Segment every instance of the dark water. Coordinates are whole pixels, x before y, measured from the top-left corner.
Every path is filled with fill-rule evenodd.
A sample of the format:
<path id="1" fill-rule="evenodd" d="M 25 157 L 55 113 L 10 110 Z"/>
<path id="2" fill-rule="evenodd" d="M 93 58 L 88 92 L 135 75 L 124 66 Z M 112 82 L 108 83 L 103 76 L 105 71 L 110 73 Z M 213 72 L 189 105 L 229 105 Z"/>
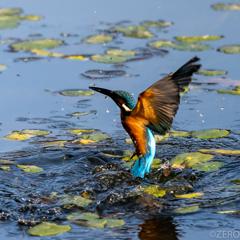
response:
<path id="1" fill-rule="evenodd" d="M 50 239 L 211 239 L 211 230 L 224 239 L 223 231 L 236 232 L 234 236 L 240 237 L 240 223 L 238 214 L 217 214 L 221 210 L 240 210 L 239 185 L 232 184 L 230 180 L 239 179 L 239 156 L 215 156 L 214 159 L 227 163 L 218 172 L 199 172 L 188 169 L 174 171 L 166 178 L 161 170 L 147 177 L 167 190 L 167 195 L 159 199 L 146 195 L 136 197 L 131 192 L 140 183 L 131 177 L 129 171 L 122 169 L 120 159 L 106 156 L 102 153 L 123 154 L 123 150 L 133 150 L 133 146 L 123 140 L 128 137 L 120 124 L 119 111 L 114 102 L 99 94 L 82 97 L 65 97 L 56 92 L 67 89 L 87 89 L 91 85 L 112 89 L 121 89 L 133 93 L 135 97 L 165 74 L 174 71 L 195 55 L 201 58 L 202 69 L 217 69 L 227 71 L 226 79 L 239 80 L 240 54 L 223 54 L 216 49 L 224 45 L 239 44 L 240 35 L 239 26 L 239 11 L 214 11 L 210 6 L 218 1 L 136 1 L 59 1 L 1 0 L 0 8 L 22 8 L 23 14 L 44 16 L 40 21 L 21 21 L 18 28 L 0 31 L 0 42 L 11 38 L 24 40 L 40 38 L 54 38 L 62 40 L 66 43 L 52 51 L 65 54 L 100 54 L 113 47 L 129 50 L 134 49 L 145 59 L 123 63 L 119 66 L 88 61 L 71 60 L 33 55 L 26 51 L 10 52 L 10 43 L 0 45 L 0 63 L 8 66 L 0 75 L 0 107 L 1 111 L 0 124 L 0 145 L 1 159 L 15 160 L 17 164 L 36 165 L 43 168 L 43 172 L 29 175 L 13 165 L 10 172 L 0 171 L 0 212 L 2 220 L 0 224 L 0 239 L 24 239 L 33 238 L 25 233 L 30 222 L 45 220 L 70 224 L 72 228 L 70 232 L 43 238 Z M 227 129 L 232 132 L 225 138 L 203 140 L 191 138 L 169 138 L 161 142 L 157 147 L 156 157 L 164 160 L 170 160 L 179 153 L 196 151 L 203 148 L 239 149 L 240 131 L 240 96 L 218 94 L 215 89 L 233 89 L 227 84 L 209 85 L 205 82 L 215 78 L 195 75 L 190 91 L 182 97 L 180 107 L 172 127 L 173 129 L 190 131 L 214 128 Z M 136 25 L 145 20 L 156 21 L 160 19 L 174 23 L 171 27 L 160 29 L 149 28 L 155 34 L 153 39 L 140 39 L 124 37 L 121 33 L 111 42 L 104 44 L 86 44 L 80 41 L 85 37 L 113 29 L 117 25 Z M 197 52 L 178 51 L 167 48 L 163 51 L 157 51 L 147 47 L 147 43 L 159 39 L 173 41 L 175 36 L 208 35 L 224 35 L 222 39 L 205 43 L 211 45 L 212 50 Z M 47 147 L 37 143 L 48 140 L 72 140 L 73 136 L 64 132 L 68 128 L 95 128 L 110 135 L 111 139 L 92 145 L 77 148 L 69 145 L 65 148 Z M 111 215 L 125 221 L 125 225 L 118 228 L 93 230 L 66 222 L 66 215 L 76 210 L 93 212 L 103 216 Z M 76 195 L 85 193 L 94 201 L 85 208 L 64 209 L 47 197 L 53 192 Z M 24 129 L 43 129 L 51 131 L 50 135 L 22 142 L 3 139 L 10 131 Z M 116 76 L 102 79 L 89 77 L 90 70 L 119 70 Z M 176 199 L 174 195 L 188 192 L 205 192 L 203 199 Z M 184 214 L 174 213 L 175 208 L 193 205 L 200 205 L 197 211 Z M 97 110 L 97 116 L 93 113 L 78 117 L 69 115 L 74 112 L 87 112 Z M 40 57 L 34 61 L 21 60 L 30 57 Z M 30 34 L 41 34 L 41 37 L 31 37 Z M 72 34 L 65 38 L 62 34 Z"/>

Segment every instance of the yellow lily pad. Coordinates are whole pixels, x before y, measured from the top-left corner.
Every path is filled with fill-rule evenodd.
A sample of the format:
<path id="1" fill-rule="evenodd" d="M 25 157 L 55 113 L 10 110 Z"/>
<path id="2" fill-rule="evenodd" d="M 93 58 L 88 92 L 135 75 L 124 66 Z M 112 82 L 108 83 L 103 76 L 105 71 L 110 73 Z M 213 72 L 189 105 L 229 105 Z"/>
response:
<path id="1" fill-rule="evenodd" d="M 12 131 L 12 133 L 5 136 L 3 137 L 6 139 L 13 140 L 22 141 L 30 139 L 30 138 L 34 136 L 31 134 L 24 134 L 18 131 Z"/>
<path id="2" fill-rule="evenodd" d="M 240 10 L 240 5 L 228 4 L 218 3 L 220 4 L 216 4 L 211 6 L 214 10 L 227 11 L 235 11 Z"/>
<path id="3" fill-rule="evenodd" d="M 169 137 L 169 133 L 167 133 L 163 136 L 159 135 L 154 135 L 154 136 L 156 143 L 160 142 L 164 139 Z"/>
<path id="4" fill-rule="evenodd" d="M 91 113 L 91 111 L 87 112 L 81 112 L 83 113 L 79 112 L 75 112 L 70 114 L 72 116 L 78 116 L 89 115 L 87 114 Z"/>
<path id="5" fill-rule="evenodd" d="M 219 90 L 216 92 L 223 94 L 239 95 L 240 95 L 240 89 L 239 91 L 236 87 L 236 90 Z"/>
<path id="6" fill-rule="evenodd" d="M 158 185 L 149 185 L 151 186 L 140 185 L 140 187 L 135 191 L 138 192 L 145 192 L 155 197 L 163 197 L 165 195 L 166 191 L 161 189 Z"/>
<path id="7" fill-rule="evenodd" d="M 189 135 L 191 133 L 184 131 L 179 131 L 173 130 L 169 130 L 169 134 L 174 137 L 185 137 Z"/>
<path id="8" fill-rule="evenodd" d="M 88 144 L 95 143 L 96 141 L 91 140 L 87 139 L 81 139 L 73 141 L 70 143 L 79 144 L 77 145 Z"/>
<path id="9" fill-rule="evenodd" d="M 188 87 L 184 87 L 184 91 L 182 92 L 180 92 L 180 94 L 184 94 L 190 90 Z"/>
<path id="10" fill-rule="evenodd" d="M 200 152 L 212 154 L 216 154 L 229 155 L 240 154 L 240 150 L 231 150 L 215 149 L 199 149 L 201 150 L 197 150 Z"/>
<path id="11" fill-rule="evenodd" d="M 196 193 L 192 193 L 180 195 L 175 195 L 176 198 L 201 198 L 205 195 L 204 194 L 203 192 L 198 192 Z"/>
<path id="12" fill-rule="evenodd" d="M 0 160 L 0 164 L 3 165 L 15 165 L 16 163 L 14 161 L 6 160 Z"/>
<path id="13" fill-rule="evenodd" d="M 118 56 L 131 56 L 135 55 L 135 51 L 133 50 L 128 51 L 115 49 L 112 49 L 105 52 L 108 54 L 110 54 Z"/>
<path id="14" fill-rule="evenodd" d="M 113 228 L 123 226 L 125 224 L 124 220 L 116 219 L 106 219 L 107 221 L 106 226 L 104 227 L 109 228 Z"/>
<path id="15" fill-rule="evenodd" d="M 83 60 L 88 60 L 88 58 L 81 55 L 66 55 L 62 57 L 66 59 Z"/>
<path id="16" fill-rule="evenodd" d="M 94 44 L 106 43 L 110 41 L 112 41 L 113 37 L 111 36 L 105 36 L 102 34 L 100 35 L 96 35 L 90 36 L 82 40 L 84 41 L 82 42 Z"/>
<path id="17" fill-rule="evenodd" d="M 123 32 L 125 36 L 139 38 L 152 38 L 153 36 L 153 34 L 147 30 L 148 29 L 144 27 L 132 26 L 128 26 L 124 27 L 115 27 L 115 30 L 118 32 Z"/>
<path id="18" fill-rule="evenodd" d="M 218 211 L 217 213 L 223 214 L 232 213 L 237 213 L 237 211 L 235 210 L 228 210 L 224 211 Z"/>
<path id="19" fill-rule="evenodd" d="M 202 171 L 206 171 L 211 172 L 220 170 L 219 169 L 219 167 L 221 167 L 225 165 L 227 163 L 214 161 L 212 162 L 201 163 L 193 166 L 192 169 L 195 170 Z"/>
<path id="20" fill-rule="evenodd" d="M 21 9 L 20 8 L 16 8 L 8 9 L 1 8 L 0 11 L 0 16 L 6 16 L 13 15 L 21 13 Z"/>
<path id="21" fill-rule="evenodd" d="M 163 161 L 160 159 L 153 159 L 152 166 L 151 164 L 151 169 L 155 169 L 160 167 L 160 163 Z"/>
<path id="22" fill-rule="evenodd" d="M 76 212 L 66 216 L 68 218 L 66 219 L 75 220 L 80 220 L 78 219 L 85 220 L 98 219 L 99 217 L 98 215 L 90 213 L 80 213 Z"/>
<path id="23" fill-rule="evenodd" d="M 96 131 L 95 129 L 68 129 L 64 130 L 71 134 L 86 133 L 86 132 L 89 133 Z"/>
<path id="24" fill-rule="evenodd" d="M 68 140 L 59 140 L 57 141 L 43 142 L 42 143 L 46 146 L 50 146 L 53 147 L 51 146 L 60 147 L 64 147 L 64 143 L 68 142 L 66 141 Z"/>
<path id="25" fill-rule="evenodd" d="M 35 49 L 31 49 L 31 52 L 36 54 L 39 55 L 47 56 L 58 57 L 63 57 L 64 55 L 59 53 L 55 53 L 47 51 Z"/>
<path id="26" fill-rule="evenodd" d="M 56 196 L 61 198 L 63 199 L 60 199 L 57 203 L 57 205 L 64 205 L 68 206 L 72 204 L 79 206 L 84 207 L 88 205 L 92 202 L 92 200 L 84 198 L 80 196 L 72 196 L 68 195 L 65 195 L 61 196 Z"/>
<path id="27" fill-rule="evenodd" d="M 129 156 L 126 156 L 120 160 L 125 161 L 131 161 L 134 160 L 132 161 L 138 160 L 136 159 L 138 158 L 136 154 L 131 160 L 130 157 L 131 159 L 131 155 L 127 155 Z"/>
<path id="28" fill-rule="evenodd" d="M 87 140 L 89 140 L 97 142 L 102 141 L 102 140 L 110 138 L 109 135 L 101 133 L 102 132 L 95 132 L 97 133 L 93 133 L 89 135 L 87 135 Z"/>
<path id="29" fill-rule="evenodd" d="M 214 129 L 206 129 L 208 130 L 192 131 L 191 133 L 193 137 L 197 137 L 198 138 L 203 139 L 218 138 L 227 136 L 229 133 L 230 132 L 226 130 Z"/>
<path id="30" fill-rule="evenodd" d="M 226 71 L 216 70 L 200 70 L 196 73 L 198 74 L 206 76 L 211 76 L 224 75 L 228 73 Z"/>
<path id="31" fill-rule="evenodd" d="M 188 43 L 183 42 L 179 43 L 172 45 L 172 47 L 174 50 L 185 51 L 199 52 L 200 51 L 210 50 L 212 49 L 211 46 L 203 44 L 197 43 L 191 43 L 193 44 L 189 43 Z"/>
<path id="32" fill-rule="evenodd" d="M 125 57 L 113 55 L 114 54 L 107 54 L 105 55 L 93 55 L 91 58 L 91 60 L 96 62 L 112 64 L 124 62 L 127 60 Z"/>
<path id="33" fill-rule="evenodd" d="M 175 44 L 170 41 L 158 40 L 159 41 L 154 41 L 148 44 L 150 47 L 160 48 L 161 47 L 171 47 Z"/>
<path id="34" fill-rule="evenodd" d="M 61 95 L 74 97 L 79 96 L 89 96 L 94 94 L 94 92 L 86 90 L 64 90 L 66 91 L 61 91 L 60 93 Z"/>
<path id="35" fill-rule="evenodd" d="M 179 213 L 184 213 L 191 212 L 195 211 L 199 209 L 199 206 L 193 206 L 189 207 L 183 207 L 175 209 L 174 212 Z"/>
<path id="36" fill-rule="evenodd" d="M 21 132 L 21 134 L 25 134 L 38 135 L 47 135 L 51 133 L 50 131 L 39 130 L 35 130 L 23 129 Z"/>
<path id="37" fill-rule="evenodd" d="M 183 153 L 178 155 L 171 160 L 171 164 L 174 165 L 172 164 L 180 165 L 184 163 L 188 166 L 186 167 L 191 167 L 202 162 L 208 161 L 208 160 L 212 159 L 212 155 L 208 154 L 205 154 L 197 152 L 192 152 L 188 153 Z"/>
<path id="38" fill-rule="evenodd" d="M 227 46 L 222 46 L 222 47 L 218 49 L 218 51 L 230 54 L 233 54 L 240 53 L 240 45 L 225 45 Z M 239 7 L 240 9 L 240 6 Z"/>
<path id="39" fill-rule="evenodd" d="M 87 222 L 90 226 L 97 228 L 104 228 L 107 223 L 107 220 L 105 219 L 92 219 Z"/>
<path id="40" fill-rule="evenodd" d="M 173 23 L 171 22 L 166 22 L 161 20 L 159 21 L 155 21 L 157 22 L 151 21 L 147 21 L 141 22 L 140 26 L 141 25 L 143 27 L 150 27 L 159 28 L 163 28 L 171 26 Z"/>
<path id="41" fill-rule="evenodd" d="M 1 167 L 1 169 L 3 169 L 5 171 L 10 171 L 10 167 Z"/>
<path id="42" fill-rule="evenodd" d="M 186 36 L 176 37 L 176 40 L 187 43 L 194 43 L 204 41 L 211 41 L 220 39 L 224 36 L 218 36 L 220 35 L 216 36 L 206 35 L 204 36 Z"/>
<path id="43" fill-rule="evenodd" d="M 17 167 L 21 168 L 23 171 L 27 172 L 36 173 L 44 171 L 43 170 L 43 169 L 34 165 L 17 165 Z"/>
<path id="44" fill-rule="evenodd" d="M 61 233 L 66 232 L 71 230 L 71 227 L 67 225 L 58 225 L 54 223 L 42 222 L 42 223 L 29 229 L 27 232 L 28 234 L 38 236 L 48 236 L 55 235 Z"/>
<path id="45" fill-rule="evenodd" d="M 63 42 L 55 39 L 39 39 L 37 40 L 32 40 L 24 41 L 12 44 L 11 47 L 17 50 L 30 50 L 35 49 L 40 50 L 45 49 L 49 49 L 57 47 L 63 44 Z"/>
<path id="46" fill-rule="evenodd" d="M 0 63 L 0 71 L 5 70 L 7 67 L 8 66 L 2 65 Z"/>

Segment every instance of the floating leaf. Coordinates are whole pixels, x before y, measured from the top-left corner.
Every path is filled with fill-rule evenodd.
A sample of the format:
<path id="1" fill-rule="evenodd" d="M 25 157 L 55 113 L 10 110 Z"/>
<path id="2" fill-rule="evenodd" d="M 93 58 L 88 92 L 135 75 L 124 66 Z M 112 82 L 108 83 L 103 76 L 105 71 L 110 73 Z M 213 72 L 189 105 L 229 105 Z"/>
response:
<path id="1" fill-rule="evenodd" d="M 231 150 L 215 149 L 199 149 L 201 150 L 197 150 L 200 152 L 214 154 L 229 155 L 240 154 L 240 150 Z"/>
<path id="2" fill-rule="evenodd" d="M 183 43 L 179 43 L 172 45 L 172 47 L 174 50 L 185 51 L 191 51 L 195 52 L 207 50 L 211 50 L 212 49 L 211 46 L 203 44 L 197 43 L 193 44 L 187 43 L 181 42 Z"/>
<path id="3" fill-rule="evenodd" d="M 183 213 L 192 212 L 198 210 L 199 206 L 192 206 L 190 207 L 183 207 L 175 209 L 174 212 L 179 213 Z"/>
<path id="4" fill-rule="evenodd" d="M 95 44 L 106 43 L 112 40 L 114 38 L 111 36 L 105 36 L 102 34 L 100 35 L 96 35 L 90 36 L 87 38 L 83 39 L 83 42 L 88 43 Z"/>
<path id="5" fill-rule="evenodd" d="M 88 205 L 93 201 L 88 199 L 87 199 L 80 196 L 73 196 L 73 197 L 69 195 L 65 195 L 61 196 L 56 196 L 58 197 L 62 197 L 62 199 L 60 199 L 57 203 L 57 205 L 67 205 L 67 206 L 72 204 L 77 205 L 83 207 L 87 206 Z"/>
<path id="6" fill-rule="evenodd" d="M 158 185 L 153 185 L 147 186 L 141 185 L 140 188 L 137 189 L 136 192 L 146 192 L 151 195 L 155 197 L 163 197 L 165 195 L 166 191 L 161 189 L 160 188 Z"/>
<path id="7" fill-rule="evenodd" d="M 230 132 L 226 130 L 214 129 L 207 129 L 209 130 L 205 130 L 195 131 L 191 132 L 192 136 L 195 137 L 202 139 L 218 138 L 227 136 L 229 133 Z"/>
<path id="8" fill-rule="evenodd" d="M 12 131 L 12 133 L 5 136 L 3 137 L 6 139 L 13 140 L 22 141 L 30 139 L 30 138 L 34 136 L 30 134 L 22 134 L 21 132 L 17 131 Z"/>
<path id="9" fill-rule="evenodd" d="M 50 56 L 55 57 L 63 57 L 64 55 L 59 53 L 55 53 L 42 50 L 35 49 L 31 49 L 31 53 L 32 52 L 38 55 Z"/>
<path id="10" fill-rule="evenodd" d="M 86 71 L 84 74 L 80 74 L 83 76 L 87 78 L 94 79 L 106 79 L 116 77 L 120 77 L 125 75 L 126 73 L 125 71 L 121 70 L 112 70 L 108 71 L 100 70 L 88 70 L 90 71 Z"/>
<path id="11" fill-rule="evenodd" d="M 80 55 L 66 55 L 62 57 L 66 59 L 83 60 L 87 60 L 90 58 Z"/>
<path id="12" fill-rule="evenodd" d="M 91 113 L 91 111 L 87 112 L 79 113 L 81 112 L 76 112 L 69 114 L 72 116 L 78 116 L 89 115 L 87 114 Z"/>
<path id="13" fill-rule="evenodd" d="M 188 167 L 191 167 L 199 163 L 207 161 L 211 159 L 212 159 L 212 155 L 208 154 L 205 154 L 197 152 L 192 152 L 188 153 L 183 153 L 178 155 L 171 160 L 171 164 L 181 165 L 182 163 L 186 163 Z"/>
<path id="14" fill-rule="evenodd" d="M 21 13 L 21 9 L 19 8 L 5 9 L 1 8 L 3 9 L 0 9 L 0 16 L 6 16 L 13 15 Z"/>
<path id="15" fill-rule="evenodd" d="M 16 22 L 4 22 L 0 21 L 0 30 L 9 29 L 17 28 L 18 27 L 18 23 Z"/>
<path id="16" fill-rule="evenodd" d="M 99 218 L 99 216 L 95 214 L 89 213 L 73 213 L 71 214 L 66 216 L 68 220 L 69 219 L 74 220 L 80 220 L 78 219 L 84 220 L 88 220 L 95 219 Z"/>
<path id="17" fill-rule="evenodd" d="M 15 165 L 16 163 L 14 161 L 4 160 L 0 160 L 0 164 L 3 165 Z"/>
<path id="18" fill-rule="evenodd" d="M 164 139 L 169 137 L 169 133 L 167 133 L 163 136 L 159 135 L 154 135 L 154 136 L 156 143 L 158 143 L 162 141 Z"/>
<path id="19" fill-rule="evenodd" d="M 132 161 L 133 159 L 133 161 L 137 160 L 138 156 L 137 158 L 137 155 L 136 155 L 131 159 L 130 160 L 131 156 L 130 154 L 129 156 L 127 156 L 121 159 L 123 161 Z"/>
<path id="20" fill-rule="evenodd" d="M 125 142 L 128 143 L 132 143 L 132 141 L 129 137 L 129 139 L 125 139 Z"/>
<path id="21" fill-rule="evenodd" d="M 215 162 L 209 162 L 198 164 L 192 167 L 193 170 L 204 171 L 210 171 L 208 172 L 218 171 L 219 169 L 219 167 L 221 167 L 225 165 L 227 163 L 221 162 L 213 161 Z"/>
<path id="22" fill-rule="evenodd" d="M 163 161 L 160 159 L 153 159 L 152 166 L 151 164 L 151 169 L 156 169 L 160 167 L 160 163 Z"/>
<path id="23" fill-rule="evenodd" d="M 206 35 L 204 36 L 188 36 L 176 37 L 176 40 L 186 43 L 194 43 L 204 41 L 211 41 L 220 39 L 224 36 L 216 36 Z"/>
<path id="24" fill-rule="evenodd" d="M 98 133 L 94 133 L 90 134 L 88 138 L 86 139 L 98 142 L 103 140 L 106 139 L 110 138 L 109 135 L 101 133 L 102 132 L 96 132 Z"/>
<path id="25" fill-rule="evenodd" d="M 61 91 L 60 93 L 61 95 L 74 97 L 79 96 L 86 96 L 93 95 L 94 93 L 94 92 L 86 90 L 64 90 L 66 91 Z"/>
<path id="26" fill-rule="evenodd" d="M 30 50 L 35 49 L 39 50 L 44 49 L 49 49 L 57 47 L 61 45 L 62 45 L 63 42 L 55 39 L 40 39 L 36 40 L 32 40 L 24 41 L 12 44 L 11 47 L 17 50 Z"/>
<path id="27" fill-rule="evenodd" d="M 124 32 L 124 35 L 129 37 L 142 38 L 152 38 L 153 36 L 154 35 L 145 28 L 146 27 L 131 26 L 128 26 L 124 27 L 115 27 L 115 30 L 118 32 Z"/>
<path id="28" fill-rule="evenodd" d="M 184 131 L 179 131 L 173 130 L 169 130 L 169 134 L 174 137 L 185 137 L 189 135 L 191 133 Z"/>
<path id="29" fill-rule="evenodd" d="M 123 62 L 127 60 L 125 57 L 113 55 L 114 54 L 108 54 L 104 55 L 93 55 L 91 58 L 92 61 L 103 63 L 111 63 L 113 64 Z"/>
<path id="30" fill-rule="evenodd" d="M 71 227 L 67 225 L 58 225 L 54 223 L 42 222 L 42 223 L 29 229 L 27 232 L 28 234 L 38 236 L 48 236 L 55 235 L 61 233 L 66 232 L 71 230 Z"/>
<path id="31" fill-rule="evenodd" d="M 240 184 L 240 179 L 235 179 L 237 180 L 231 180 L 232 183 L 235 183 Z"/>
<path id="32" fill-rule="evenodd" d="M 81 140 L 77 140 L 70 142 L 72 143 L 80 145 L 83 144 L 89 144 L 97 142 L 92 140 L 86 139 L 79 139 Z"/>
<path id="33" fill-rule="evenodd" d="M 188 87 L 184 87 L 184 92 L 180 92 L 180 94 L 184 94 L 190 90 Z"/>
<path id="34" fill-rule="evenodd" d="M 10 171 L 10 167 L 1 167 L 1 169 L 3 169 L 5 171 Z"/>
<path id="35" fill-rule="evenodd" d="M 231 11 L 233 11 L 240 10 L 240 5 L 228 4 L 219 3 L 219 4 L 212 5 L 211 7 L 215 10 Z"/>
<path id="36" fill-rule="evenodd" d="M 105 219 L 92 219 L 87 222 L 90 226 L 97 228 L 104 228 L 107 222 L 107 220 Z"/>
<path id="37" fill-rule="evenodd" d="M 59 147 L 64 147 L 65 145 L 63 144 L 69 141 L 65 140 L 59 140 L 57 141 L 43 142 L 42 143 L 46 146 L 50 146 L 48 147 L 52 146 L 50 147 L 54 146 Z"/>
<path id="38" fill-rule="evenodd" d="M 21 134 L 25 134 L 38 135 L 47 135 L 51 133 L 50 131 L 38 130 L 33 130 L 23 129 L 21 132 Z"/>
<path id="39" fill-rule="evenodd" d="M 159 41 L 155 41 L 148 44 L 150 47 L 160 48 L 161 47 L 171 47 L 175 44 L 170 41 L 166 41 L 160 40 Z"/>
<path id="40" fill-rule="evenodd" d="M 226 46 L 222 46 L 222 47 L 218 49 L 218 51 L 230 54 L 233 54 L 240 53 L 240 45 L 228 45 Z M 239 7 L 240 9 L 240 6 Z"/>
<path id="41" fill-rule="evenodd" d="M 192 193 L 180 195 L 175 195 L 176 198 L 201 198 L 205 195 L 204 194 L 203 192 L 199 192 L 197 193 Z"/>
<path id="42" fill-rule="evenodd" d="M 152 21 L 147 21 L 141 22 L 141 26 L 144 27 L 150 27 L 159 28 L 163 28 L 171 26 L 173 23 L 171 22 L 166 22 L 161 20 L 159 21 L 154 22 Z"/>
<path id="43" fill-rule="evenodd" d="M 219 90 L 216 92 L 223 94 L 239 95 L 240 95 L 240 90 L 235 90 L 237 91 L 233 90 Z"/>
<path id="44" fill-rule="evenodd" d="M 223 214 L 232 213 L 237 213 L 237 211 L 235 210 L 228 210 L 224 211 L 218 211 L 217 213 Z"/>
<path id="45" fill-rule="evenodd" d="M 17 165 L 17 167 L 21 168 L 23 171 L 27 172 L 36 173 L 44 171 L 43 170 L 43 169 L 34 165 Z"/>
<path id="46" fill-rule="evenodd" d="M 90 133 L 96 131 L 95 129 L 65 129 L 65 131 L 67 131 L 69 133 L 73 134 L 84 133 L 85 132 Z"/>
<path id="47" fill-rule="evenodd" d="M 123 226 L 125 224 L 124 221 L 125 220 L 115 219 L 105 219 L 107 220 L 106 227 L 109 228 L 113 228 Z"/>
<path id="48" fill-rule="evenodd" d="M 226 71 L 216 70 L 200 70 L 196 73 L 198 74 L 206 76 L 214 76 L 227 74 L 227 73 Z"/>
<path id="49" fill-rule="evenodd" d="M 0 63 L 0 71 L 5 70 L 7 67 L 8 66 L 2 65 Z"/>
<path id="50" fill-rule="evenodd" d="M 108 54 L 110 54 L 118 56 L 131 56 L 135 55 L 135 51 L 133 50 L 128 51 L 115 49 L 112 49 L 105 52 Z"/>

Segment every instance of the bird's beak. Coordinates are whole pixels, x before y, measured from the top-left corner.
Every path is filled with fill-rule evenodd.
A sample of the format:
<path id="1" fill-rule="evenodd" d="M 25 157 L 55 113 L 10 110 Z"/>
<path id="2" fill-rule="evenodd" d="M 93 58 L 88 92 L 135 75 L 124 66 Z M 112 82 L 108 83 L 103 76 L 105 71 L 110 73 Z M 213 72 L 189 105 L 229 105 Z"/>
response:
<path id="1" fill-rule="evenodd" d="M 112 98 L 113 99 L 114 99 L 118 96 L 117 95 L 114 91 L 102 88 L 94 87 L 90 87 L 88 88 L 98 92 L 108 96 Z"/>

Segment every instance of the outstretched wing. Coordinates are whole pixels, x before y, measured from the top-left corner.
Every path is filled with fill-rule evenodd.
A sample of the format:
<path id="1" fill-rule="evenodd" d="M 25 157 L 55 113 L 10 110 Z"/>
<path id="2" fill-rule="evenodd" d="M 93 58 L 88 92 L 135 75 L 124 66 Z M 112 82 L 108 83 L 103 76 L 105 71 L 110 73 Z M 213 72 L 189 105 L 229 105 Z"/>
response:
<path id="1" fill-rule="evenodd" d="M 192 64 L 201 59 L 194 57 L 174 73 L 162 79 L 155 83 L 145 91 L 139 95 L 137 104 L 131 113 L 131 117 L 138 117 L 148 121 L 147 125 L 150 129 L 159 133 L 163 135 L 166 131 L 170 129 L 172 123 L 174 118 L 177 111 L 180 100 L 180 92 L 184 91 L 184 87 L 187 87 L 191 80 L 192 74 L 198 70 L 202 65 Z"/>

